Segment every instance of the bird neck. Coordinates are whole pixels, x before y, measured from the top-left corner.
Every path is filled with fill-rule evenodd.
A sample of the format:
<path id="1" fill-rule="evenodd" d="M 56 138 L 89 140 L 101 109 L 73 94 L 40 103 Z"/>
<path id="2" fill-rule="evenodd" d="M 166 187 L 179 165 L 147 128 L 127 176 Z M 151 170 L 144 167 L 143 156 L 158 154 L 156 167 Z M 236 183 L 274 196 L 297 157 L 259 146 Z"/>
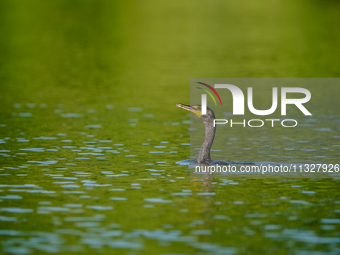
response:
<path id="1" fill-rule="evenodd" d="M 216 126 L 215 128 L 212 122 L 206 122 L 205 125 L 205 138 L 200 151 L 197 161 L 198 164 L 210 163 L 211 162 L 210 153 L 211 146 L 212 146 L 215 134 Z"/>

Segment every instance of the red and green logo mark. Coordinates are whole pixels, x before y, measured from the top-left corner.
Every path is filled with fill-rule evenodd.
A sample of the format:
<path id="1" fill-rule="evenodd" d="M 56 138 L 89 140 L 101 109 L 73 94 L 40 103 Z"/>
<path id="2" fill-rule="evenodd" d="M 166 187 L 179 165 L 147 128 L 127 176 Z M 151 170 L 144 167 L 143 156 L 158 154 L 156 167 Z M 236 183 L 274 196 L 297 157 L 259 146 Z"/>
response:
<path id="1" fill-rule="evenodd" d="M 207 84 L 200 82 L 196 82 L 198 83 L 205 86 L 211 90 L 213 92 L 214 92 L 217 97 L 218 98 L 221 105 L 222 107 L 222 102 L 220 97 L 216 90 L 214 88 Z M 210 95 L 210 96 L 213 100 L 215 104 L 215 106 L 216 104 L 217 106 L 216 101 L 212 94 L 209 90 L 205 89 L 206 88 L 197 87 L 197 88 L 202 90 L 208 94 Z"/>

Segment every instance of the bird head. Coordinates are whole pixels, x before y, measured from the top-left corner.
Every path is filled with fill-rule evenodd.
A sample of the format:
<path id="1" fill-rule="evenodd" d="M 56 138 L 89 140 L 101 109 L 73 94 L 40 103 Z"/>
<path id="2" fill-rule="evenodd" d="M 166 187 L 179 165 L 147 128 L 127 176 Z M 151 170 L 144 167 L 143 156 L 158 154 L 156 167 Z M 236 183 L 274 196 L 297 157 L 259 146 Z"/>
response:
<path id="1" fill-rule="evenodd" d="M 205 115 L 202 114 L 201 109 L 201 105 L 188 105 L 180 104 L 180 103 L 176 105 L 176 106 L 189 111 L 193 113 L 198 117 L 205 123 L 210 122 L 214 122 L 212 121 L 216 118 L 215 117 L 213 110 L 208 107 L 207 106 L 207 111 Z"/>

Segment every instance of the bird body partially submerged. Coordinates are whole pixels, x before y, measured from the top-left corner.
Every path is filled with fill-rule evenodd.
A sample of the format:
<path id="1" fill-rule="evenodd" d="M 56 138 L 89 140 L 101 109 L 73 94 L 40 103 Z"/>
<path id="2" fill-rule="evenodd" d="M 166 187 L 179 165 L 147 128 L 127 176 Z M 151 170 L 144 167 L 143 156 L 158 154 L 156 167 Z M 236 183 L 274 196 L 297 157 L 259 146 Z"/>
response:
<path id="1" fill-rule="evenodd" d="M 200 151 L 197 161 L 198 164 L 208 164 L 212 162 L 210 155 L 210 150 L 214 140 L 216 128 L 214 125 L 214 121 L 215 117 L 214 112 L 208 107 L 207 106 L 207 111 L 205 115 L 202 115 L 201 109 L 201 105 L 191 105 L 177 104 L 176 106 L 189 111 L 193 113 L 200 118 L 203 122 L 205 126 L 205 138 Z"/>

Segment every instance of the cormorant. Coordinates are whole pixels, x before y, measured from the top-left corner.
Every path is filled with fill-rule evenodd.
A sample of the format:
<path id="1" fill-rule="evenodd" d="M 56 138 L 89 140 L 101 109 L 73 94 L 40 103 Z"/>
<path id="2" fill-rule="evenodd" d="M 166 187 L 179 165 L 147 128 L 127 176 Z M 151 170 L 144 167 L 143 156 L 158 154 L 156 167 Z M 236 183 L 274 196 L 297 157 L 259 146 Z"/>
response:
<path id="1" fill-rule="evenodd" d="M 212 162 L 211 158 L 210 157 L 210 150 L 214 140 L 215 133 L 216 127 L 214 127 L 214 122 L 215 116 L 213 111 L 208 106 L 207 109 L 206 115 L 202 115 L 201 109 L 201 105 L 186 105 L 178 103 L 176 106 L 189 111 L 193 113 L 200 118 L 203 122 L 205 126 L 205 136 L 197 161 L 198 164 L 208 164 Z"/>

